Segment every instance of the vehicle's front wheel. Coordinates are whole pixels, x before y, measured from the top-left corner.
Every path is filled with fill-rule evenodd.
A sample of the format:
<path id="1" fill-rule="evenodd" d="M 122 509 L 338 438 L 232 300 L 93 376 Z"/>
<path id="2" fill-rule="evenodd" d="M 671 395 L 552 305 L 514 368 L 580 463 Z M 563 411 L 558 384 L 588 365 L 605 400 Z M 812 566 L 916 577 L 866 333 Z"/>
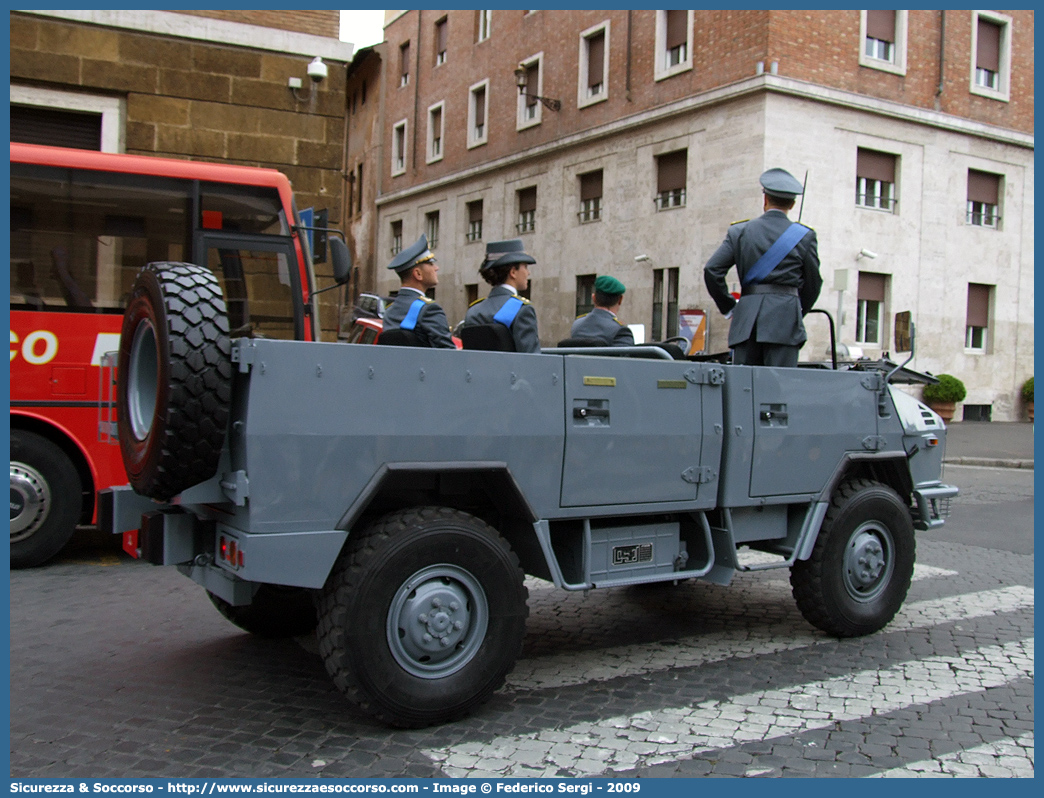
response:
<path id="1" fill-rule="evenodd" d="M 317 616 L 311 592 L 305 588 L 268 584 L 261 584 L 250 605 L 234 606 L 207 590 L 207 595 L 223 617 L 243 630 L 263 638 L 279 638 L 294 637 L 309 634 L 317 627 Z"/>
<path id="2" fill-rule="evenodd" d="M 483 703 L 503 682 L 520 652 L 525 628 L 527 592 L 516 555 L 494 529 L 471 515 L 447 508 L 421 507 L 390 513 L 352 539 L 330 575 L 319 602 L 319 645 L 326 667 L 338 688 L 365 712 L 394 726 L 417 727 L 459 719 Z"/>
<path id="3" fill-rule="evenodd" d="M 891 487 L 865 479 L 847 481 L 836 492 L 809 560 L 795 562 L 790 571 L 793 594 L 805 619 L 825 632 L 841 637 L 866 635 L 879 630 L 890 622 L 904 601 L 912 579 L 916 544 L 910 510 Z"/>

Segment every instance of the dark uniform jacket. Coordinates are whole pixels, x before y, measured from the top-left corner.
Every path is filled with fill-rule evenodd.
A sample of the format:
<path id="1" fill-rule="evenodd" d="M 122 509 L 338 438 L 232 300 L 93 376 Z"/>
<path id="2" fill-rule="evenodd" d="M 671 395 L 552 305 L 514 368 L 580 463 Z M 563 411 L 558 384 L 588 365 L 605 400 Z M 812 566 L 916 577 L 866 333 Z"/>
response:
<path id="1" fill-rule="evenodd" d="M 537 324 L 537 316 L 534 306 L 527 300 L 521 297 L 523 304 L 510 327 L 517 352 L 537 353 L 541 352 Z M 506 285 L 494 286 L 486 298 L 472 304 L 465 316 L 464 326 L 494 324 L 493 317 L 508 300 L 517 295 Z"/>
<path id="2" fill-rule="evenodd" d="M 410 288 L 401 288 L 394 300 L 386 309 L 383 318 L 383 329 L 388 330 L 398 328 L 408 313 L 414 301 L 419 298 L 425 302 L 417 318 L 416 325 L 413 330 L 424 345 L 436 348 L 455 348 L 445 312 L 439 305 L 416 289 Z"/>
<path id="3" fill-rule="evenodd" d="M 748 293 L 748 286 L 738 303 L 729 293 L 725 277 L 730 268 L 736 265 L 742 286 L 744 275 L 784 232 L 792 224 L 785 213 L 772 208 L 757 219 L 733 224 L 728 230 L 724 241 L 705 265 L 705 285 L 722 314 L 733 312 L 728 340 L 729 347 L 746 342 L 754 330 L 756 342 L 799 346 L 807 340 L 802 318 L 813 306 L 823 286 L 820 274 L 816 232 L 810 230 L 768 275 L 759 282 L 763 285 L 797 288 L 798 295 L 783 293 Z"/>
<path id="4" fill-rule="evenodd" d="M 570 337 L 598 340 L 600 344 L 610 346 L 634 346 L 634 339 L 632 331 L 625 325 L 610 311 L 603 308 L 595 307 L 590 313 L 579 316 L 573 323 L 571 328 Z"/>

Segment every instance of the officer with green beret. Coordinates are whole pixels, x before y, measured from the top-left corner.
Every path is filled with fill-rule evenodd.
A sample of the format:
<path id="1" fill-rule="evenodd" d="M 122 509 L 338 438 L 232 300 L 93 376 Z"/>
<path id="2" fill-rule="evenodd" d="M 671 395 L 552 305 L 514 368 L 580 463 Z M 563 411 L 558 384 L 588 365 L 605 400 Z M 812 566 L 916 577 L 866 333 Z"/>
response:
<path id="1" fill-rule="evenodd" d="M 808 340 L 802 318 L 816 302 L 823 284 L 819 270 L 818 245 L 815 231 L 786 217 L 804 186 L 783 168 L 766 170 L 760 177 L 764 198 L 764 214 L 756 219 L 734 223 L 727 232 L 725 239 L 705 265 L 705 284 L 720 311 L 731 320 L 728 341 L 736 365 L 797 366 L 799 348 Z M 729 292 L 724 276 L 732 266 L 736 267 L 742 286 L 742 297 L 737 301 Z"/>
<path id="2" fill-rule="evenodd" d="M 600 275 L 594 282 L 594 307 L 591 312 L 580 316 L 572 323 L 570 338 L 597 340 L 601 346 L 634 346 L 633 332 L 617 318 L 626 288 L 620 280 L 608 275 Z"/>
<path id="3" fill-rule="evenodd" d="M 414 331 L 422 345 L 436 348 L 455 348 L 445 311 L 435 301 L 426 296 L 426 292 L 438 284 L 438 265 L 434 255 L 428 247 L 426 236 L 422 234 L 414 244 L 398 253 L 387 268 L 397 272 L 402 285 L 394 300 L 385 311 L 383 318 L 383 331 L 398 328 Z"/>
<path id="4" fill-rule="evenodd" d="M 465 315 L 464 326 L 502 324 L 510 328 L 516 352 L 540 353 L 536 310 L 529 300 L 519 295 L 529 286 L 530 276 L 529 266 L 536 263 L 535 258 L 525 253 L 523 243 L 521 239 L 488 242 L 485 256 L 479 268 L 480 274 L 486 282 L 493 286 L 487 297 L 472 304 Z"/>

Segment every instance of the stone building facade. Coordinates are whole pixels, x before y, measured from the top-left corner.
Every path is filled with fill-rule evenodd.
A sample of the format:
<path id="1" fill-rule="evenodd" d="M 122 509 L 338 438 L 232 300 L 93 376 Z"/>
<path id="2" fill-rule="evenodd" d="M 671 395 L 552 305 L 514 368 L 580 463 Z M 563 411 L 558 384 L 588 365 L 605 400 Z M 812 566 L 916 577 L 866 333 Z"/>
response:
<path id="1" fill-rule="evenodd" d="M 101 116 L 102 150 L 269 167 L 283 171 L 292 181 L 298 208 L 327 209 L 332 224 L 340 226 L 346 189 L 343 173 L 345 140 L 345 66 L 352 58 L 352 45 L 338 40 L 339 11 L 221 11 L 177 12 L 124 10 L 120 11 L 11 11 L 10 16 L 11 110 L 39 109 Z M 323 338 L 335 338 L 337 323 L 336 291 L 321 296 Z M 329 76 L 317 85 L 307 79 L 307 65 L 317 55 L 328 65 Z M 320 286 L 331 273 L 329 264 L 317 264 Z M 290 77 L 301 78 L 304 87 L 294 93 L 287 84 Z"/>
<path id="2" fill-rule="evenodd" d="M 434 229 L 441 269 L 436 295 L 453 322 L 462 318 L 468 302 L 486 292 L 476 272 L 487 240 L 520 236 L 537 260 L 531 290 L 545 347 L 567 336 L 571 321 L 586 304 L 594 274 L 611 273 L 629 286 L 621 315 L 656 341 L 681 331 L 678 311 L 705 311 L 708 352 L 725 350 L 727 327 L 703 288 L 702 267 L 732 221 L 761 213 L 759 172 L 780 165 L 809 183 L 800 218 L 818 231 L 824 288 L 818 305 L 837 316 L 839 341 L 871 358 L 893 351 L 892 321 L 896 312 L 911 310 L 919 337 L 913 368 L 957 375 L 967 384 L 966 417 L 1013 421 L 1023 412 L 1017 389 L 1033 370 L 1033 11 L 500 11 L 414 11 L 388 13 L 380 72 L 382 102 L 362 129 L 349 117 L 349 138 L 369 139 L 366 170 L 376 185 L 371 219 L 354 222 L 373 231 L 374 289 L 389 292 L 397 285 L 382 269 L 397 248 Z M 826 322 L 813 316 L 804 359 L 825 359 L 829 350 Z M 528 77 L 525 92 L 560 104 L 519 95 L 516 68 Z"/>

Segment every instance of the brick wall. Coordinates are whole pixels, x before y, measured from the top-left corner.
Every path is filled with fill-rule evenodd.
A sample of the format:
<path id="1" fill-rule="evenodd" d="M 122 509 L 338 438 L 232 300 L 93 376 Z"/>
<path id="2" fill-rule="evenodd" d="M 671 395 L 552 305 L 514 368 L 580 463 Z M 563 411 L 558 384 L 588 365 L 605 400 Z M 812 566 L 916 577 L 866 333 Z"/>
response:
<path id="1" fill-rule="evenodd" d="M 335 38 L 339 38 L 339 10 L 243 10 L 206 10 L 174 11 L 176 13 L 273 28 L 301 33 Z"/>

